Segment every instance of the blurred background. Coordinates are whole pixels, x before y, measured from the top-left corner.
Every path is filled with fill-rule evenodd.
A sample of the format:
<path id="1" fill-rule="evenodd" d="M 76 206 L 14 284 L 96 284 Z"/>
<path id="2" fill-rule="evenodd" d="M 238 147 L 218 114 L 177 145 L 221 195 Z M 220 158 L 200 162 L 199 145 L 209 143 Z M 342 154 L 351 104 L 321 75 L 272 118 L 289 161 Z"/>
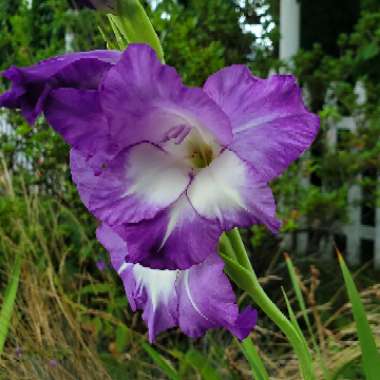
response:
<path id="1" fill-rule="evenodd" d="M 167 63 L 175 67 L 187 85 L 200 86 L 210 74 L 225 66 L 235 63 L 245 63 L 257 77 L 278 73 L 295 73 L 302 88 L 305 101 L 310 109 L 321 116 L 321 131 L 312 148 L 281 177 L 271 184 L 278 202 L 278 213 L 284 224 L 279 235 L 274 236 L 258 225 L 242 232 L 254 266 L 268 294 L 285 310 L 281 286 L 293 302 L 294 296 L 282 255 L 287 251 L 298 267 L 315 337 L 327 367 L 332 370 L 340 363 L 336 379 L 362 379 L 357 342 L 353 334 L 352 319 L 336 261 L 335 248 L 339 249 L 351 266 L 362 294 L 374 332 L 380 338 L 380 0 L 154 0 L 143 2 L 162 43 Z M 17 113 L 2 110 L 0 114 L 0 304 L 16 255 L 22 255 L 22 267 L 15 311 L 0 370 L 5 379 L 176 379 L 252 379 L 249 367 L 237 343 L 227 332 L 215 331 L 198 340 L 191 340 L 175 330 L 162 334 L 153 349 L 145 345 L 145 328 L 139 315 L 131 313 L 120 282 L 110 268 L 107 255 L 95 238 L 96 221 L 83 207 L 71 179 L 68 164 L 68 146 L 40 118 L 32 128 Z M 79 9 L 74 0 L 0 0 L 0 71 L 12 65 L 23 66 L 69 51 L 89 50 L 106 48 L 97 25 L 102 24 L 106 33 L 112 33 L 103 16 L 88 9 Z M 262 316 L 253 337 L 274 379 L 298 379 L 297 366 L 282 335 Z M 249 302 L 244 293 L 239 293 L 241 305 Z M 0 83 L 0 93 L 9 87 L 5 80 Z"/>

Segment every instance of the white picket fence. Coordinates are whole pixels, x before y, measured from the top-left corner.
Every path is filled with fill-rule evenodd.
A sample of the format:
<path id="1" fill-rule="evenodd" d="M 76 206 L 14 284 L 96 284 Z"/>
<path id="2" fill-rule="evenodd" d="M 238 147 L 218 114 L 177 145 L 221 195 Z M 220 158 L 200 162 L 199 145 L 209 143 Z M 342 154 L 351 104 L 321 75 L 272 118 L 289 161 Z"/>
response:
<path id="1" fill-rule="evenodd" d="M 358 185 L 355 185 L 350 188 L 348 198 L 349 210 L 349 224 L 336 227 L 345 237 L 346 242 L 345 247 L 348 261 L 353 264 L 358 264 L 362 262 L 364 257 L 369 258 L 373 257 L 375 268 L 380 269 L 380 208 L 374 204 L 372 211 L 373 219 L 369 225 L 364 224 L 362 199 L 368 194 L 363 193 L 365 190 Z M 302 32 L 300 25 L 300 9 L 301 5 L 298 0 L 280 0 L 280 31 L 281 35 L 280 44 L 280 58 L 289 61 L 298 50 L 300 45 L 300 36 Z M 330 126 L 327 135 L 327 145 L 332 149 L 336 149 L 340 133 L 355 133 L 356 129 L 356 124 L 354 118 L 350 117 L 345 117 L 339 122 Z M 297 252 L 304 253 L 307 248 L 309 240 L 309 234 L 302 232 L 297 237 Z M 326 252 L 327 257 L 332 250 L 333 238 L 331 235 L 327 240 L 321 242 L 320 251 Z M 357 101 L 361 103 L 365 102 L 366 96 L 363 86 L 359 83 L 356 87 Z M 302 179 L 304 186 L 308 186 L 308 179 Z M 377 173 L 378 177 L 377 186 L 380 187 L 380 173 Z"/>

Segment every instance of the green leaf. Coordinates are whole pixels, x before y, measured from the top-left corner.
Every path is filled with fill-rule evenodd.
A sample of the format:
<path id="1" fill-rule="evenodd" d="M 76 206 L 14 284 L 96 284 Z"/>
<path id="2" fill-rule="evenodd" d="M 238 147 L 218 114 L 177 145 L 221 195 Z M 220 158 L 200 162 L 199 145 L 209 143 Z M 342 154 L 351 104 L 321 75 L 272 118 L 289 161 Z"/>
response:
<path id="1" fill-rule="evenodd" d="M 344 279 L 349 299 L 352 305 L 352 309 L 355 321 L 360 344 L 361 348 L 363 369 L 367 380 L 378 380 L 380 372 L 380 355 L 377 349 L 374 337 L 370 328 L 364 307 L 357 289 L 350 273 L 341 254 L 338 251 L 338 256 L 339 262 Z"/>
<path id="2" fill-rule="evenodd" d="M 121 353 L 122 352 L 124 351 L 131 337 L 130 331 L 127 327 L 123 325 L 119 325 L 116 330 L 116 347 L 117 351 Z"/>
<path id="3" fill-rule="evenodd" d="M 365 61 L 371 59 L 379 54 L 380 51 L 379 48 L 376 43 L 372 42 L 374 43 L 369 43 L 368 45 L 364 45 L 363 47 L 359 49 L 357 57 L 358 61 L 359 60 Z"/>
<path id="4" fill-rule="evenodd" d="M 289 300 L 283 287 L 281 287 L 282 292 L 286 303 L 287 308 L 291 323 L 292 323 L 304 345 L 307 346 L 306 340 L 299 325 L 296 317 L 292 307 Z"/>
<path id="5" fill-rule="evenodd" d="M 255 346 L 249 337 L 240 343 L 243 353 L 248 361 L 251 367 L 253 378 L 256 380 L 269 380 L 269 376 L 263 363 Z"/>
<path id="6" fill-rule="evenodd" d="M 287 267 L 291 281 L 296 297 L 297 301 L 302 312 L 303 316 L 304 319 L 308 329 L 311 336 L 314 337 L 311 326 L 310 320 L 307 313 L 307 309 L 306 306 L 299 283 L 299 279 L 296 273 L 296 271 L 291 259 L 288 255 L 285 255 L 285 259 L 287 266 Z"/>
<path id="7" fill-rule="evenodd" d="M 142 346 L 143 348 L 151 358 L 167 377 L 171 380 L 180 380 L 180 378 L 177 372 L 170 362 L 151 346 L 145 342 L 142 342 Z"/>
<path id="8" fill-rule="evenodd" d="M 208 359 L 202 354 L 198 351 L 194 349 L 191 349 L 186 353 L 185 358 L 189 363 L 193 367 L 196 369 L 204 380 L 220 380 L 219 374 L 217 372 L 208 362 Z"/>
<path id="9" fill-rule="evenodd" d="M 82 287 L 79 292 L 80 295 L 90 294 L 94 294 L 107 293 L 112 292 L 113 289 L 111 284 L 105 283 L 101 283 L 97 284 L 90 284 Z"/>
<path id="10" fill-rule="evenodd" d="M 21 258 L 20 254 L 17 254 L 15 262 L 13 268 L 11 277 L 8 285 L 6 289 L 4 297 L 4 301 L 0 313 L 0 355 L 2 354 L 4 346 L 8 333 L 15 302 L 19 283 L 21 268 Z"/>

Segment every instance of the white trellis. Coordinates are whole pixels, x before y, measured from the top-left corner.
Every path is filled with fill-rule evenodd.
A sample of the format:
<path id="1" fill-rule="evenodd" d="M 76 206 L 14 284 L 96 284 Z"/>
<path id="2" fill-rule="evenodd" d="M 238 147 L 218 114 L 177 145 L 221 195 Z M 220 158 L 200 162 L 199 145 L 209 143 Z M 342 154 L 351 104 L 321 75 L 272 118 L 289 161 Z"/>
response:
<path id="1" fill-rule="evenodd" d="M 374 210 L 375 218 L 373 227 L 362 223 L 362 202 L 364 189 L 358 185 L 354 185 L 349 190 L 348 198 L 349 210 L 349 223 L 341 228 L 342 231 L 346 238 L 346 251 L 348 261 L 352 264 L 359 264 L 361 261 L 363 244 L 361 243 L 365 240 L 373 242 L 373 250 L 374 264 L 375 268 L 380 269 L 380 208 L 377 203 Z M 298 0 L 280 0 L 280 30 L 281 34 L 280 45 L 280 58 L 289 61 L 299 48 L 300 42 L 300 4 Z M 327 144 L 332 149 L 336 149 L 339 135 L 342 131 L 348 131 L 355 134 L 356 128 L 355 120 L 351 117 L 345 117 L 341 121 L 330 126 L 327 135 Z M 304 252 L 307 246 L 308 240 L 308 236 L 305 232 L 298 236 L 297 243 L 297 250 Z M 365 91 L 359 83 L 356 88 L 357 100 L 360 103 L 365 102 Z M 308 179 L 304 179 L 304 185 L 308 186 Z M 378 186 L 380 186 L 380 177 L 378 172 Z M 330 250 L 325 245 L 325 251 Z"/>
<path id="2" fill-rule="evenodd" d="M 360 264 L 362 255 L 368 253 L 374 257 L 374 265 L 376 269 L 380 269 L 380 208 L 377 203 L 374 206 L 374 221 L 373 225 L 368 225 L 363 223 L 362 216 L 363 213 L 362 206 L 363 197 L 365 196 L 364 190 L 360 185 L 356 184 L 349 189 L 348 199 L 349 209 L 348 208 L 349 223 L 342 227 L 342 231 L 346 238 L 346 246 L 347 260 L 352 264 Z M 338 142 L 339 133 L 344 132 L 355 133 L 357 128 L 354 118 L 350 117 L 344 117 L 339 122 L 329 126 L 329 130 L 327 136 L 327 141 L 330 148 L 335 150 Z M 356 88 L 359 103 L 365 99 L 363 87 L 359 85 Z M 363 252 L 364 246 L 363 241 L 370 241 L 373 245 L 373 252 Z M 380 182 L 380 176 L 378 175 L 377 179 L 378 187 Z"/>

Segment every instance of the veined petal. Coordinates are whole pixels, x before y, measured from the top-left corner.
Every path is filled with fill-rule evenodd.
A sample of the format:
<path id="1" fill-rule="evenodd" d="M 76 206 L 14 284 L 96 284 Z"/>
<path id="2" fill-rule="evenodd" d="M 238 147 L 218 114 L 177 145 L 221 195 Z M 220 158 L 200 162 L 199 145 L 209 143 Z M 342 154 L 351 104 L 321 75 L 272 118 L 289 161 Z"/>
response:
<path id="1" fill-rule="evenodd" d="M 226 150 L 207 167 L 201 170 L 195 177 L 187 190 L 187 195 L 195 210 L 204 217 L 211 220 L 218 220 L 223 230 L 228 230 L 236 226 L 243 227 L 247 227 L 253 224 L 265 224 L 270 230 L 275 231 L 279 228 L 279 223 L 275 216 L 275 202 L 271 190 L 265 182 L 263 182 L 255 171 L 250 165 L 243 161 L 233 152 L 229 150 Z"/>
<path id="2" fill-rule="evenodd" d="M 113 156 L 112 152 L 102 151 L 92 156 L 87 155 L 75 149 L 71 149 L 70 154 L 70 165 L 72 178 L 77 187 L 81 200 L 88 209 L 90 206 L 90 198 L 94 190 L 97 186 L 99 176 L 104 169 L 104 167 L 110 160 Z"/>
<path id="3" fill-rule="evenodd" d="M 109 136 L 109 130 L 107 121 L 102 112 L 99 101 L 99 93 L 95 90 L 80 90 L 69 88 L 62 88 L 52 90 L 45 104 L 45 115 L 48 122 L 65 140 L 71 146 L 84 154 L 93 155 L 102 151 L 110 150 L 111 142 Z M 117 150 L 115 143 L 114 150 Z"/>
<path id="4" fill-rule="evenodd" d="M 178 199 L 180 195 L 184 192 L 190 181 L 190 175 L 187 167 L 182 165 L 166 152 L 148 143 L 142 143 L 126 149 L 116 156 L 101 173 L 91 195 L 89 205 L 92 212 L 101 220 L 110 225 L 139 222 L 144 219 L 149 219 L 153 217 L 160 211 L 166 208 Z"/>
<path id="5" fill-rule="evenodd" d="M 48 59 L 30 67 L 20 68 L 14 66 L 3 72 L 3 76 L 7 79 L 11 81 L 13 85 L 11 89 L 0 96 L 0 107 L 14 108 L 20 108 L 23 115 L 30 124 L 33 124 L 38 115 L 43 111 L 45 101 L 51 89 L 60 87 L 90 89 L 96 89 L 105 72 L 109 70 L 111 66 L 115 64 L 120 57 L 120 52 L 104 50 L 96 50 L 87 52 L 71 53 Z"/>
<path id="6" fill-rule="evenodd" d="M 198 337 L 204 334 L 208 329 L 212 328 L 223 327 L 228 329 L 240 339 L 244 339 L 254 327 L 256 323 L 257 317 L 256 311 L 248 308 L 239 315 L 239 312 L 232 286 L 223 271 L 224 265 L 223 261 L 215 254 L 211 255 L 201 264 L 182 272 L 178 279 L 177 287 L 179 307 L 179 325 L 182 331 L 190 337 Z"/>
<path id="7" fill-rule="evenodd" d="M 130 262 L 139 263 L 144 266 L 153 268 L 164 269 L 186 269 L 201 262 L 208 256 L 216 252 L 219 238 L 222 231 L 219 224 L 205 219 L 199 216 L 195 211 L 184 194 L 177 201 L 150 220 L 144 220 L 139 223 L 119 226 L 114 228 L 118 233 L 128 244 L 128 259 Z"/>
<path id="8" fill-rule="evenodd" d="M 282 173 L 290 163 L 299 157 L 311 144 L 319 130 L 319 118 L 306 109 L 303 102 L 301 91 L 294 76 L 288 75 L 275 75 L 266 79 L 262 79 L 252 76 L 248 68 L 242 65 L 234 65 L 219 71 L 210 77 L 205 84 L 204 89 L 226 113 L 230 119 L 234 136 L 230 148 L 236 152 L 239 156 L 250 163 L 266 182 Z"/>
<path id="9" fill-rule="evenodd" d="M 152 342 L 158 333 L 171 327 L 178 326 L 187 336 L 198 337 L 204 334 L 207 329 L 223 327 L 228 329 L 240 339 L 244 339 L 255 326 L 257 318 L 256 311 L 248 308 L 239 314 L 238 308 L 233 290 L 227 278 L 223 272 L 223 262 L 215 253 L 211 255 L 201 264 L 196 265 L 186 270 L 162 270 L 146 268 L 138 264 L 132 264 L 128 262 L 127 244 L 109 226 L 103 225 L 97 229 L 97 236 L 100 241 L 110 253 L 112 264 L 122 278 L 127 296 L 133 310 L 143 309 L 143 318 L 149 328 L 149 338 Z"/>
<path id="10" fill-rule="evenodd" d="M 199 88 L 188 88 L 184 86 L 174 68 L 160 63 L 154 51 L 148 45 L 138 44 L 130 44 L 117 64 L 108 72 L 103 81 L 101 92 L 102 106 L 111 126 L 111 134 L 121 139 L 127 145 L 147 141 L 157 144 L 161 143 L 175 129 L 179 127 L 194 128 L 207 139 L 213 138 L 219 145 L 226 145 L 232 141 L 232 133 L 228 118 L 212 99 Z"/>

